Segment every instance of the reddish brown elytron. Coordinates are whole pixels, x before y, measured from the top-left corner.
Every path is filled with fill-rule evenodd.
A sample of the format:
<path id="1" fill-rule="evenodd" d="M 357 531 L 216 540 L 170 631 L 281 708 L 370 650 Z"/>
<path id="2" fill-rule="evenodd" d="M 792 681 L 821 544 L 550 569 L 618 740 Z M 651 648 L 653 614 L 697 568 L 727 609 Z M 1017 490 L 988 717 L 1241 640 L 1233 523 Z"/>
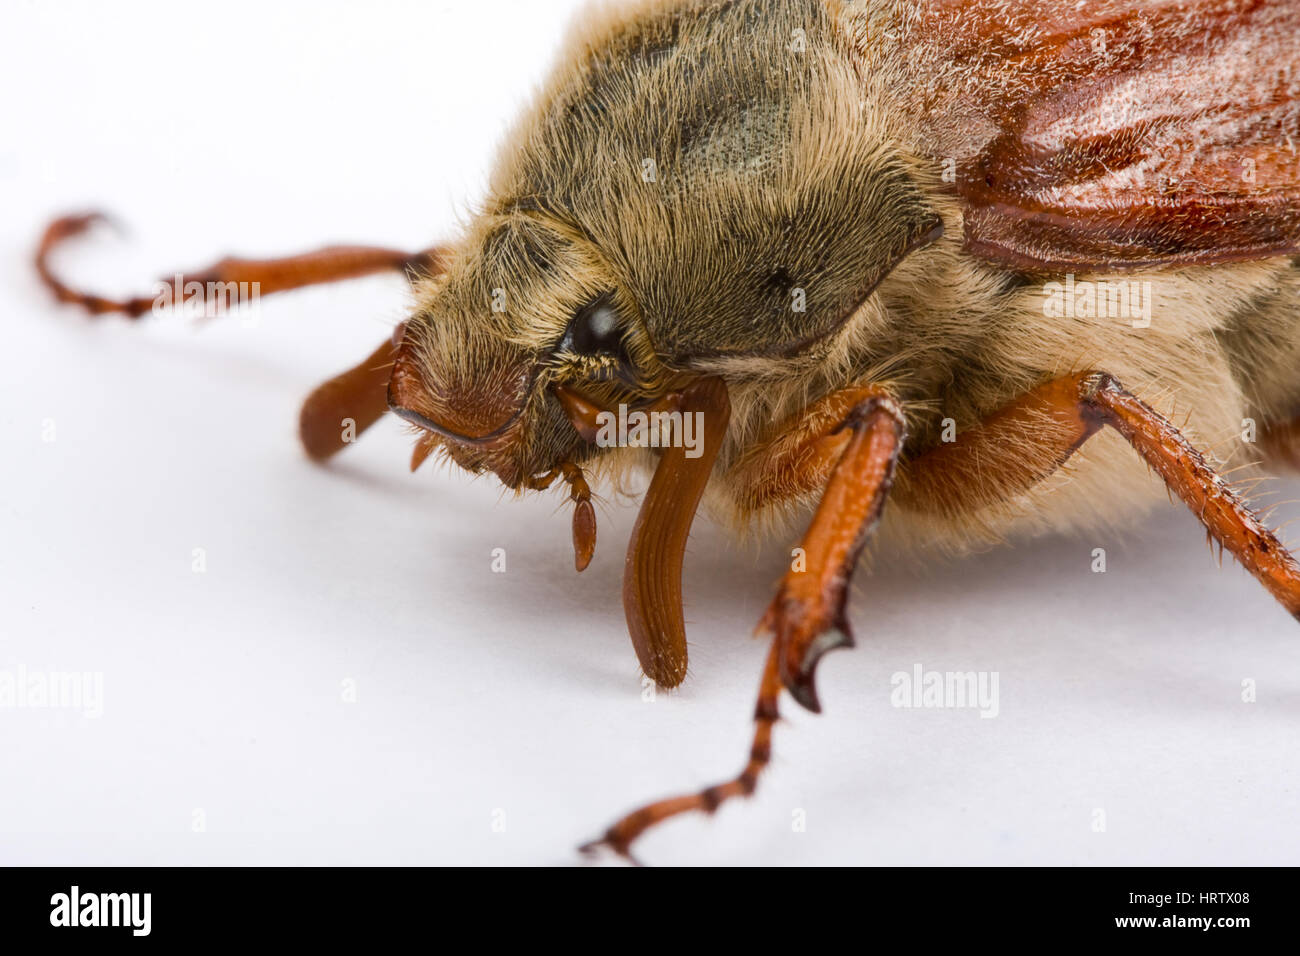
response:
<path id="1" fill-rule="evenodd" d="M 1043 25 L 1043 5 L 1035 0 L 983 4 L 957 0 L 927 0 L 912 25 L 912 68 L 945 78 L 917 87 L 948 105 L 918 117 L 947 155 L 958 159 L 958 190 L 967 204 L 966 247 L 982 257 L 1024 268 L 1148 269 L 1156 263 L 1217 263 L 1291 253 L 1300 241 L 1300 100 L 1294 95 L 1295 37 L 1300 28 L 1300 4 L 1265 0 L 1131 3 L 1126 0 L 1060 6 Z M 1000 131 L 993 138 L 971 116 L 989 117 Z M 1242 51 L 1249 51 L 1250 67 L 1242 72 Z"/>

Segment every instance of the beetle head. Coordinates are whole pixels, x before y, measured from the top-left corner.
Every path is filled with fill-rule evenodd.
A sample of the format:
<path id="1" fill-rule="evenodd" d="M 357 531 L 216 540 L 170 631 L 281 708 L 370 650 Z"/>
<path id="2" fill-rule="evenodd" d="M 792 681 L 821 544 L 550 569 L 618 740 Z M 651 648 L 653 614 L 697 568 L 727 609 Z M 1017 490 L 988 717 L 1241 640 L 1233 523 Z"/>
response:
<path id="1" fill-rule="evenodd" d="M 579 232 L 540 212 L 515 207 L 479 218 L 453 255 L 447 272 L 420 285 L 417 306 L 404 328 L 389 387 L 390 408 L 423 431 L 417 457 L 437 446 L 458 464 L 474 472 L 490 470 L 514 490 L 563 463 L 588 460 L 601 451 L 578 432 L 560 397 L 578 393 L 604 403 L 653 399 L 662 374 L 633 302 L 621 292 L 595 249 Z"/>

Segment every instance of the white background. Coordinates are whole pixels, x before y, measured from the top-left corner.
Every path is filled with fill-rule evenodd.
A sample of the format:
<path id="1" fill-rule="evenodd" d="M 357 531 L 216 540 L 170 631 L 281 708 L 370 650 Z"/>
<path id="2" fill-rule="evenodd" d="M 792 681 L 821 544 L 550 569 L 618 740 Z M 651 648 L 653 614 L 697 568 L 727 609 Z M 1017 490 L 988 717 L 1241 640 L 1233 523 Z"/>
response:
<path id="1" fill-rule="evenodd" d="M 30 247 L 50 215 L 105 207 L 130 228 L 125 238 L 101 230 L 59 256 L 62 271 L 103 292 L 147 291 L 153 278 L 233 252 L 272 255 L 344 240 L 417 248 L 449 234 L 480 197 L 494 145 L 548 63 L 575 3 L 490 0 L 477 3 L 4 4 L 0 17 L 0 283 L 0 667 L 103 672 L 103 717 L 66 710 L 0 709 L 0 863 L 574 863 L 576 845 L 643 800 L 713 783 L 741 766 L 764 645 L 749 638 L 790 545 L 734 546 L 705 520 L 697 525 L 685 571 L 693 672 L 680 692 L 645 703 L 618 597 L 633 503 L 611 499 L 602 508 L 597 560 L 581 577 L 572 572 L 567 510 L 557 492 L 510 502 L 493 483 L 429 469 L 408 475 L 409 439 L 388 419 L 326 468 L 312 467 L 295 444 L 297 403 L 317 382 L 366 355 L 404 314 L 405 284 L 387 276 L 264 300 L 259 322 L 91 319 L 53 303 L 31 274 Z M 773 767 L 753 801 L 657 830 L 639 848 L 652 863 L 1296 863 L 1300 629 L 1234 564 L 1217 571 L 1192 516 L 1172 505 L 1126 538 L 1048 539 L 924 569 L 879 558 L 851 601 L 860 648 L 830 656 L 821 667 L 822 717 L 786 705 Z M 891 708 L 890 675 L 919 663 L 931 670 L 997 670 L 1002 713 Z M 1108 548 L 1109 573 L 1089 573 L 1092 547 Z M 1240 702 L 1242 679 L 1258 681 L 1258 703 Z M 508 573 L 489 572 L 495 547 L 507 549 Z M 207 573 L 191 573 L 192 549 L 206 549 Z M 355 681 L 357 703 L 342 702 L 343 681 Z"/>

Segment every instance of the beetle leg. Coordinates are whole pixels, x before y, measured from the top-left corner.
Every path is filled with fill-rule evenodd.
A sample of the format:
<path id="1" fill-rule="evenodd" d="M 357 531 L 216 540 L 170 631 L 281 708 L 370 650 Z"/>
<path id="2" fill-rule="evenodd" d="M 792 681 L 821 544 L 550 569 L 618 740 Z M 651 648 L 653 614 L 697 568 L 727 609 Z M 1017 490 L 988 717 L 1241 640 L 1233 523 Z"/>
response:
<path id="1" fill-rule="evenodd" d="M 1258 517 L 1169 422 L 1103 372 L 1084 377 L 1080 385 L 1081 404 L 1087 414 L 1094 415 L 1105 424 L 1118 430 L 1193 512 L 1222 547 L 1230 552 L 1293 616 L 1300 617 L 1300 566 L 1275 534 Z"/>
<path id="2" fill-rule="evenodd" d="M 1276 536 L 1170 422 L 1104 372 L 1088 371 L 1052 380 L 1026 393 L 951 443 L 941 445 L 910 462 L 901 476 L 896 497 L 901 507 L 952 515 L 1019 494 L 1060 466 L 1090 436 L 1104 426 L 1115 428 L 1204 524 L 1210 535 L 1237 558 L 1289 612 L 1300 617 L 1300 566 Z"/>
<path id="3" fill-rule="evenodd" d="M 206 288 L 208 283 L 256 283 L 259 296 L 313 285 L 349 279 L 385 271 L 418 270 L 436 273 L 445 268 L 446 252 L 436 247 L 414 253 L 367 246 L 332 246 L 299 255 L 261 260 L 227 257 L 208 267 L 180 277 L 184 286 L 196 281 Z M 35 256 L 35 267 L 43 283 L 60 302 L 77 305 L 92 314 L 118 313 L 134 319 L 153 310 L 157 295 L 110 299 L 75 289 L 56 276 L 49 264 L 50 254 L 64 241 L 82 234 L 94 223 L 108 220 L 101 212 L 61 217 L 48 225 L 40 241 Z M 170 290 L 172 301 L 181 301 L 185 290 L 176 288 L 176 277 L 161 280 Z M 214 297 L 219 308 L 225 297 Z"/>
<path id="4" fill-rule="evenodd" d="M 174 302 L 183 299 L 184 287 L 196 282 L 207 288 L 209 283 L 255 284 L 258 296 L 394 270 L 439 272 L 445 267 L 446 253 L 437 247 L 414 253 L 364 246 L 331 246 L 304 254 L 264 260 L 226 258 L 202 270 L 162 280 Z M 310 458 L 325 461 L 361 434 L 387 410 L 386 392 L 396 342 L 385 342 L 361 363 L 317 387 L 304 402 L 299 417 L 299 436 Z M 35 255 L 35 267 L 42 281 L 59 301 L 79 306 L 93 315 L 116 313 L 135 319 L 151 311 L 157 301 L 157 295 L 110 299 L 77 290 L 56 276 L 49 263 L 50 254 L 64 241 L 84 233 L 91 226 L 108 218 L 101 213 L 94 212 L 58 218 L 47 226 Z M 432 446 L 417 446 L 415 467 Z M 217 296 L 212 299 L 218 309 L 228 301 L 226 296 Z"/>
<path id="5" fill-rule="evenodd" d="M 768 653 L 762 675 L 754 716 L 755 726 L 749 756 L 744 768 L 735 778 L 693 794 L 687 794 L 654 802 L 629 813 L 610 827 L 602 837 L 580 847 L 581 852 L 591 855 L 604 846 L 633 862 L 638 862 L 630 851 L 631 844 L 648 829 L 676 815 L 693 811 L 714 812 L 724 800 L 734 797 L 751 795 L 756 788 L 759 775 L 770 761 L 773 724 L 779 719 L 778 700 L 782 688 L 778 668 L 779 647 L 774 640 Z"/>
<path id="6" fill-rule="evenodd" d="M 582 848 L 589 852 L 602 845 L 630 858 L 630 846 L 646 829 L 671 817 L 694 810 L 712 813 L 725 799 L 753 794 L 760 773 L 770 760 L 772 728 L 778 717 L 778 698 L 783 685 L 805 706 L 818 710 L 813 678 L 816 662 L 826 650 L 849 642 L 843 611 L 848 579 L 859 553 L 880 518 L 906 434 L 903 416 L 897 404 L 883 392 L 868 388 L 832 433 L 848 435 L 803 542 L 808 562 L 804 570 L 787 572 L 759 628 L 773 633 L 755 708 L 755 729 L 748 759 L 738 777 L 696 793 L 662 800 L 632 812 L 611 826 L 602 838 Z"/>
<path id="7" fill-rule="evenodd" d="M 330 379 L 313 390 L 302 405 L 299 420 L 299 436 L 308 455 L 317 462 L 323 462 L 353 441 L 387 411 L 387 386 L 393 363 L 394 344 L 386 339 L 374 352 L 356 366 Z"/>
<path id="8" fill-rule="evenodd" d="M 772 632 L 779 650 L 778 671 L 781 681 L 799 703 L 814 712 L 821 712 L 814 681 L 815 667 L 825 651 L 854 644 L 844 612 L 848 581 L 861 550 L 878 523 L 891 488 L 898 459 L 907 436 L 902 412 L 894 401 L 881 392 L 855 406 L 838 432 L 850 431 L 851 437 L 830 477 L 810 525 L 801 542 L 804 560 L 785 574 L 758 630 Z"/>

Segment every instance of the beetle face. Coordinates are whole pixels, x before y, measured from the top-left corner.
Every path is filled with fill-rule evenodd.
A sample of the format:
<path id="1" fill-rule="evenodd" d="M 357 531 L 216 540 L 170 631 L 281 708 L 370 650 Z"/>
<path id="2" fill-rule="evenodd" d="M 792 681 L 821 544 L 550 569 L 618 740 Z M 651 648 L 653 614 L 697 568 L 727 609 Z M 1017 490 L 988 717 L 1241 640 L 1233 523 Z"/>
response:
<path id="1" fill-rule="evenodd" d="M 419 287 L 417 308 L 406 326 L 390 380 L 389 407 L 425 432 L 420 441 L 442 448 L 456 463 L 473 472 L 492 471 L 511 489 L 566 462 L 588 459 L 600 451 L 577 433 L 555 393 L 559 385 L 597 401 L 611 402 L 647 396 L 658 366 L 633 303 L 620 291 L 592 246 L 560 224 L 517 212 L 484 217 L 474 225 L 446 274 Z"/>

